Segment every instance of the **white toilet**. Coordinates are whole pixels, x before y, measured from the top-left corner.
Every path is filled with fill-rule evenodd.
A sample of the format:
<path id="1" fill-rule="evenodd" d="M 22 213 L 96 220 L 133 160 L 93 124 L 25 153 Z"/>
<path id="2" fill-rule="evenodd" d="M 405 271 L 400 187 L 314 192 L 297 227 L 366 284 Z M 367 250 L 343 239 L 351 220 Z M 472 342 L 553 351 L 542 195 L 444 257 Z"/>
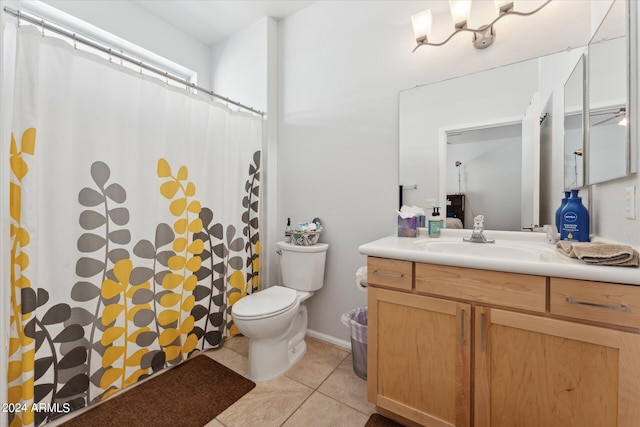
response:
<path id="1" fill-rule="evenodd" d="M 272 286 L 262 291 L 246 296 L 234 304 L 232 308 L 233 320 L 239 331 L 249 339 L 249 378 L 254 381 L 266 381 L 282 375 L 302 357 L 306 349 L 305 337 L 307 325 L 307 310 L 303 302 L 323 286 L 326 254 L 329 244 L 321 243 L 309 246 L 299 246 L 292 243 L 277 242 L 283 286 Z"/>

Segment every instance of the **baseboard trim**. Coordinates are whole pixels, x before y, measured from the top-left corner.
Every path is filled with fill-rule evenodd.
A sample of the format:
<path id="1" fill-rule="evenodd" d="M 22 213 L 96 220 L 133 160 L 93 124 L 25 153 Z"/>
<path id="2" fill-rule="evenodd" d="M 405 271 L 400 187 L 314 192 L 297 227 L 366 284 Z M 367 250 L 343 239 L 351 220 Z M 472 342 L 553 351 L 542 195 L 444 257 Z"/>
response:
<path id="1" fill-rule="evenodd" d="M 351 345 L 350 341 L 343 340 L 326 334 L 322 333 L 309 329 L 307 329 L 306 334 L 311 337 L 320 340 L 334 345 L 345 349 L 346 350 L 351 351 Z"/>

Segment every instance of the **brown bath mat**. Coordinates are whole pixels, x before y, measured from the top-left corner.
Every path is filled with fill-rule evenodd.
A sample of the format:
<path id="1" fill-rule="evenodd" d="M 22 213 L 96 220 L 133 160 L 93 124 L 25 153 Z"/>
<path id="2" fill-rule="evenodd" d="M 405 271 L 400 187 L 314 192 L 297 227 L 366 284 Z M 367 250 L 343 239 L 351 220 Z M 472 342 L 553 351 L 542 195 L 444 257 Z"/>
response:
<path id="1" fill-rule="evenodd" d="M 176 367 L 158 374 L 153 378 L 102 403 L 61 425 L 65 427 L 136 427 L 160 426 L 175 427 L 200 427 L 204 426 L 245 394 L 255 387 L 254 383 L 208 357 L 200 355 Z"/>
<path id="2" fill-rule="evenodd" d="M 402 425 L 379 414 L 374 412 L 369 418 L 364 427 L 403 427 Z"/>

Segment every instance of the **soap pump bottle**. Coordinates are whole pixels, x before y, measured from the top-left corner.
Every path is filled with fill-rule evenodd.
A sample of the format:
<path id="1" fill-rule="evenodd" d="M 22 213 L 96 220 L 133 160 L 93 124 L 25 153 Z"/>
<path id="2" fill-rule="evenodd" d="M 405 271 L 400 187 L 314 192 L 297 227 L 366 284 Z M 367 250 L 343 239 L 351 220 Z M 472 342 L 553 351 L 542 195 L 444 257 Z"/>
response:
<path id="1" fill-rule="evenodd" d="M 285 230 L 285 243 L 291 243 L 292 241 L 292 231 L 290 218 L 287 219 L 287 224 Z"/>
<path id="2" fill-rule="evenodd" d="M 444 222 L 440 215 L 439 211 L 440 207 L 433 207 L 433 212 L 428 222 L 428 233 L 429 237 L 440 237 L 440 229 L 444 227 Z"/>
<path id="3" fill-rule="evenodd" d="M 570 191 L 564 191 L 564 197 L 562 200 L 560 207 L 556 210 L 555 217 L 555 224 L 558 230 L 562 230 L 562 217 L 561 212 L 562 210 L 566 205 L 571 193 Z"/>
<path id="4" fill-rule="evenodd" d="M 582 203 L 581 197 L 578 196 L 579 189 L 572 189 L 566 205 L 561 212 L 561 222 L 562 226 L 561 231 L 561 240 L 565 240 L 583 242 L 589 242 L 589 213 L 585 206 Z"/>

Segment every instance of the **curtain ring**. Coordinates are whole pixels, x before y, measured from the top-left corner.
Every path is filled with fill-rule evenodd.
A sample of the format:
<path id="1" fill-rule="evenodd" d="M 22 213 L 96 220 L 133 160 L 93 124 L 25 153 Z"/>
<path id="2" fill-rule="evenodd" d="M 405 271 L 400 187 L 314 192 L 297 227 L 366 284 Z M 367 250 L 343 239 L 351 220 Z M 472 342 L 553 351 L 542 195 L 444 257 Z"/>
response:
<path id="1" fill-rule="evenodd" d="M 41 20 L 42 37 L 45 37 L 45 24 L 44 20 Z"/>
<path id="2" fill-rule="evenodd" d="M 17 26 L 20 27 L 21 23 L 21 10 L 18 10 L 17 13 Z"/>
<path id="3" fill-rule="evenodd" d="M 108 51 L 109 57 L 109 62 L 112 63 L 112 50 L 110 47 Z"/>
<path id="4" fill-rule="evenodd" d="M 166 84 L 168 85 L 169 83 L 168 72 L 163 73 L 165 74 Z"/>
<path id="5" fill-rule="evenodd" d="M 78 50 L 77 49 L 77 35 L 75 32 L 73 35 L 73 43 L 74 49 Z"/>

